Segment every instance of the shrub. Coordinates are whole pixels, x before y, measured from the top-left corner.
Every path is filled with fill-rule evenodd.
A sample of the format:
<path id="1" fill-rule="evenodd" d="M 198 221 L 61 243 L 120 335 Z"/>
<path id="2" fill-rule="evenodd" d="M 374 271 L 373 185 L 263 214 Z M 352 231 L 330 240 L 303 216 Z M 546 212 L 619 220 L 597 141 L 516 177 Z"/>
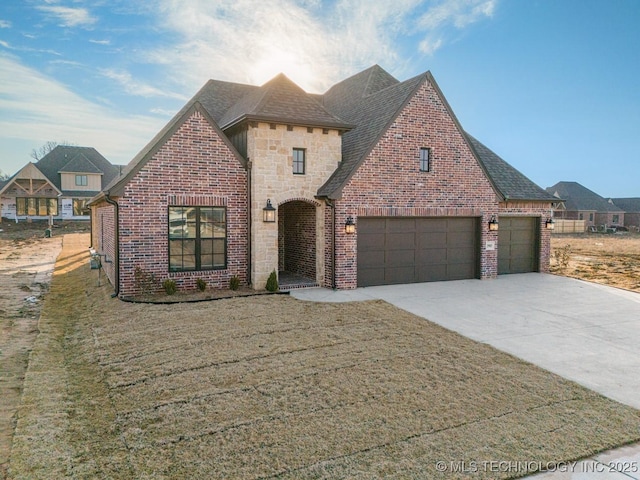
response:
<path id="1" fill-rule="evenodd" d="M 269 292 L 274 292 L 278 290 L 278 284 L 277 275 L 275 270 L 273 270 L 270 275 L 266 283 L 266 290 L 271 291 Z"/>
<path id="2" fill-rule="evenodd" d="M 176 293 L 177 289 L 176 283 L 175 281 L 170 279 L 166 279 L 163 283 L 163 287 L 167 295 L 172 295 Z"/>
<path id="3" fill-rule="evenodd" d="M 571 246 L 572 245 L 568 244 L 564 246 L 556 249 L 553 254 L 558 265 L 560 269 L 564 270 L 568 267 L 571 256 Z"/>
<path id="4" fill-rule="evenodd" d="M 232 290 L 236 290 L 239 288 L 240 284 L 240 279 L 236 276 L 238 275 L 234 275 L 230 280 L 230 289 Z"/>
<path id="5" fill-rule="evenodd" d="M 151 295 L 156 293 L 159 287 L 159 282 L 153 273 L 148 273 L 142 270 L 140 267 L 136 266 L 134 270 L 134 287 L 136 291 L 140 294 L 145 295 Z"/>
<path id="6" fill-rule="evenodd" d="M 199 278 L 196 280 L 196 284 L 199 291 L 204 292 L 206 288 L 207 285 L 205 280 L 201 278 Z"/>

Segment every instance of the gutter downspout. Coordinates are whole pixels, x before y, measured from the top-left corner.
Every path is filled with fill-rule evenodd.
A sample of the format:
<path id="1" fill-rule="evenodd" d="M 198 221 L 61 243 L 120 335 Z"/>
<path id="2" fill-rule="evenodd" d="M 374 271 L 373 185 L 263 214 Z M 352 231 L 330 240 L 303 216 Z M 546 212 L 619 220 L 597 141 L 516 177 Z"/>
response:
<path id="1" fill-rule="evenodd" d="M 247 158 L 247 204 L 247 240 L 247 283 L 250 287 L 252 283 L 251 274 L 252 234 L 252 186 L 252 178 L 251 174 L 252 170 L 252 164 L 249 158 Z"/>
<path id="2" fill-rule="evenodd" d="M 333 291 L 337 289 L 336 284 L 336 213 L 335 202 L 332 202 L 328 197 L 324 199 L 326 203 L 332 210 L 332 281 L 331 283 Z"/>
<path id="3" fill-rule="evenodd" d="M 105 194 L 105 199 L 107 203 L 114 206 L 115 245 L 115 292 L 111 296 L 112 299 L 118 297 L 120 290 L 120 273 L 119 250 L 119 207 L 118 203 L 109 196 L 110 192 L 106 191 Z"/>

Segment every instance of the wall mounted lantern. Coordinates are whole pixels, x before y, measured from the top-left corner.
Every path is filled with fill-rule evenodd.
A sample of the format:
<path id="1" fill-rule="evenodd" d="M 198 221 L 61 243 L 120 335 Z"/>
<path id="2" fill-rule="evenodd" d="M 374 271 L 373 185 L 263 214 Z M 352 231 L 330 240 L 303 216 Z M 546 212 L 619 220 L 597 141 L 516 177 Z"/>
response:
<path id="1" fill-rule="evenodd" d="M 497 231 L 499 227 L 499 225 L 498 220 L 497 220 L 495 215 L 492 215 L 492 216 L 489 222 L 488 223 L 489 231 Z"/>
<path id="2" fill-rule="evenodd" d="M 267 199 L 267 201 L 266 205 L 263 209 L 263 221 L 268 223 L 272 223 L 275 222 L 275 218 L 276 210 L 271 203 L 270 199 Z"/>
<path id="3" fill-rule="evenodd" d="M 349 216 L 346 221 L 345 226 L 345 231 L 347 234 L 351 234 L 355 233 L 355 228 L 356 226 L 352 216 Z"/>
<path id="4" fill-rule="evenodd" d="M 550 217 L 545 223 L 545 225 L 546 229 L 553 230 L 555 227 L 555 223 L 553 219 L 553 218 Z"/>

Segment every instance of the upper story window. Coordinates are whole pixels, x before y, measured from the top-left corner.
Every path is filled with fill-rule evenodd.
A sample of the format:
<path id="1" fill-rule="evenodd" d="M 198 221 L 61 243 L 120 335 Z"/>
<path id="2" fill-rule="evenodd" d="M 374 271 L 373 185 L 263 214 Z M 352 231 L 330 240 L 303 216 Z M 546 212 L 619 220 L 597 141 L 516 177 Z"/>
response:
<path id="1" fill-rule="evenodd" d="M 430 170 L 430 149 L 428 148 L 420 148 L 420 160 L 419 158 L 420 166 L 420 171 L 425 172 L 429 172 Z"/>
<path id="2" fill-rule="evenodd" d="M 293 150 L 293 174 L 305 174 L 305 165 L 306 161 L 305 156 L 305 149 L 295 148 Z"/>
<path id="3" fill-rule="evenodd" d="M 87 186 L 88 184 L 88 179 L 87 175 L 77 175 L 79 174 L 75 175 L 75 185 L 78 186 Z"/>

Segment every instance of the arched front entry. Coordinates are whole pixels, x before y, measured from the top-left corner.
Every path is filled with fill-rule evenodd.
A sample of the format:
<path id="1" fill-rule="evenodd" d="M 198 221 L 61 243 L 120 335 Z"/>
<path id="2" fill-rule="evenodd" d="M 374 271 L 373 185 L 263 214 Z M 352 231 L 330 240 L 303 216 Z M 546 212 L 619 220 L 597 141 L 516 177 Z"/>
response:
<path id="1" fill-rule="evenodd" d="M 279 205 L 278 210 L 278 262 L 279 276 L 281 287 L 310 284 L 315 284 L 317 276 L 317 238 L 316 215 L 317 205 L 303 200 L 292 200 Z"/>

